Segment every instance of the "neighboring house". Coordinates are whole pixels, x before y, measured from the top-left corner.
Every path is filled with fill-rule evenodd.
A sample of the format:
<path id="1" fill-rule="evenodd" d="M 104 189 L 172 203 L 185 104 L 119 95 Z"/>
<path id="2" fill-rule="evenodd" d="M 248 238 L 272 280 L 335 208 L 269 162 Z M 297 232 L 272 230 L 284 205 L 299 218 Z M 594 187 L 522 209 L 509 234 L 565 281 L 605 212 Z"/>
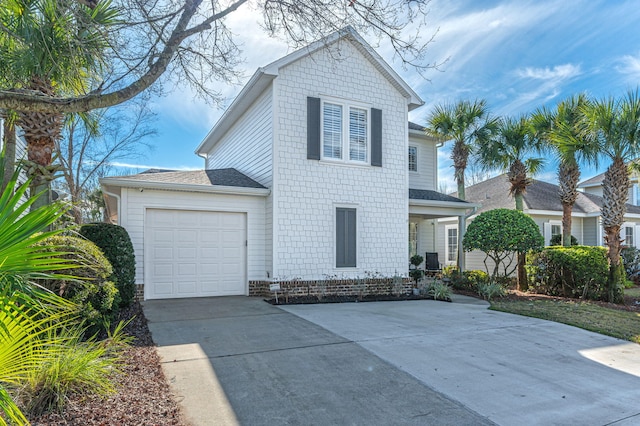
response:
<path id="1" fill-rule="evenodd" d="M 408 249 L 421 253 L 435 248 L 435 217 L 463 216 L 473 205 L 435 191 L 437 184 L 437 143 L 424 135 L 423 127 L 408 122 L 408 112 L 422 105 L 423 101 L 353 29 L 348 28 L 259 69 L 195 151 L 205 159 L 205 170 L 182 172 L 161 171 L 101 179 L 111 219 L 129 230 L 136 252 L 138 285 L 144 285 L 145 299 L 243 294 L 254 294 L 251 289 L 275 279 L 313 281 L 375 274 L 385 276 L 408 274 Z"/>
<path id="2" fill-rule="evenodd" d="M 548 246 L 552 236 L 562 234 L 562 205 L 559 198 L 558 186 L 543 181 L 533 180 L 523 197 L 525 213 L 529 214 L 539 227 L 545 241 Z M 572 211 L 572 233 L 580 244 L 595 246 L 604 244 L 600 212 L 603 199 L 597 195 L 580 192 Z M 466 188 L 465 193 L 467 201 L 482 205 L 469 220 L 469 221 L 482 212 L 498 208 L 515 209 L 515 200 L 509 193 L 510 184 L 506 175 L 503 174 Z M 440 256 L 449 264 L 454 264 L 456 258 L 457 236 L 458 222 L 456 217 L 438 220 L 439 235 L 441 239 L 438 243 Z M 640 247 L 640 207 L 628 204 L 621 236 L 625 245 Z M 483 261 L 485 257 L 484 253 L 474 251 L 466 255 L 466 269 L 485 269 Z"/>
<path id="3" fill-rule="evenodd" d="M 16 147 L 15 158 L 16 162 L 27 158 L 27 146 L 26 141 L 23 136 L 20 128 L 16 128 Z M 3 146 L 4 140 L 4 130 L 3 121 L 0 117 L 0 150 L 4 148 Z M 23 170 L 20 176 L 21 176 L 19 182 L 26 182 L 27 178 Z"/>
<path id="4" fill-rule="evenodd" d="M 604 179 L 604 173 L 602 173 L 582 182 L 578 185 L 578 189 L 590 194 L 593 194 L 602 197 L 603 195 L 603 188 L 602 184 Z M 628 203 L 636 206 L 640 205 L 640 192 L 639 185 L 640 181 L 637 174 L 633 173 L 630 177 L 630 185 L 628 197 Z"/>

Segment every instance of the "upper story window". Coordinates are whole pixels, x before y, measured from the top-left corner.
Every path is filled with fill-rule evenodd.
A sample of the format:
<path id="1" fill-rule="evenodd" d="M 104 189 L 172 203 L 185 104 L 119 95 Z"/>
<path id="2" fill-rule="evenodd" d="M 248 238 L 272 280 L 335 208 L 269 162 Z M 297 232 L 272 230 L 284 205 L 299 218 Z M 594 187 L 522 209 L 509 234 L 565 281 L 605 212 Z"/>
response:
<path id="1" fill-rule="evenodd" d="M 322 155 L 324 159 L 330 159 L 365 163 L 368 162 L 369 150 L 369 110 L 359 107 L 331 102 L 323 102 L 322 111 Z"/>
<path id="2" fill-rule="evenodd" d="M 417 147 L 415 146 L 409 146 L 408 149 L 408 167 L 409 171 L 412 171 L 417 172 Z"/>

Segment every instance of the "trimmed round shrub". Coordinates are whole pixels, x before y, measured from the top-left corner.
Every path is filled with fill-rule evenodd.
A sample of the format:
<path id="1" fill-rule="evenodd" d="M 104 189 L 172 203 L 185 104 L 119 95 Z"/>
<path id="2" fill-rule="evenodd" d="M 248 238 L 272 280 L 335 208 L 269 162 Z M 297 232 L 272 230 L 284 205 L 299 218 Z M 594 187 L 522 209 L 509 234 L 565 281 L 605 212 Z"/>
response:
<path id="1" fill-rule="evenodd" d="M 480 214 L 470 223 L 463 239 L 463 246 L 465 251 L 479 250 L 484 252 L 492 261 L 494 268 L 492 272 L 488 271 L 494 281 L 499 275 L 508 276 L 516 269 L 509 270 L 511 263 L 509 259 L 516 253 L 525 253 L 529 251 L 539 251 L 544 245 L 544 239 L 541 234 L 538 226 L 531 217 L 520 211 L 507 209 L 493 209 Z"/>
<path id="2" fill-rule="evenodd" d="M 549 245 L 552 246 L 558 246 L 562 245 L 562 235 L 560 234 L 556 234 L 551 237 Z M 575 236 L 571 235 L 571 246 L 574 246 L 579 245 L 578 242 L 577 238 Z"/>
<path id="3" fill-rule="evenodd" d="M 134 249 L 130 238 L 125 228 L 117 225 L 105 223 L 93 223 L 84 225 L 80 229 L 80 234 L 97 245 L 102 251 L 111 264 L 113 268 L 116 284 L 120 294 L 120 306 L 123 307 L 129 306 L 134 299 L 136 290 L 135 279 L 135 260 Z"/>
<path id="4" fill-rule="evenodd" d="M 537 292 L 549 295 L 597 300 L 605 299 L 606 286 L 609 270 L 606 248 L 590 246 L 574 246 L 570 247 L 550 246 L 537 253 L 529 255 L 527 268 L 529 277 L 529 281 Z"/>
<path id="5" fill-rule="evenodd" d="M 112 266 L 97 246 L 90 241 L 83 238 L 71 236 L 55 235 L 44 240 L 38 244 L 47 252 L 66 252 L 61 257 L 74 260 L 78 267 L 64 270 L 48 272 L 52 274 L 72 276 L 74 278 L 64 279 L 38 279 L 37 283 L 66 299 L 70 300 L 77 304 L 80 318 L 84 320 L 87 327 L 87 334 L 93 334 L 104 329 L 105 324 L 114 321 L 118 311 L 119 299 L 118 291 L 112 279 Z"/>

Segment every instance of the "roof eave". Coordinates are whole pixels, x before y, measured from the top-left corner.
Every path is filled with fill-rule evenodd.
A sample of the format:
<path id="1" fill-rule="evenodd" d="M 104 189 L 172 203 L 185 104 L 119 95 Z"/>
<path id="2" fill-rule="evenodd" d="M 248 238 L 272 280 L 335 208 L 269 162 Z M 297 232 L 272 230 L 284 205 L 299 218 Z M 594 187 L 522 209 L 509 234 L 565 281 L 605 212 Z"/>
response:
<path id="1" fill-rule="evenodd" d="M 270 194 L 270 190 L 266 188 L 257 188 L 217 185 L 209 185 L 189 184 L 166 182 L 156 182 L 136 180 L 116 178 L 100 178 L 101 185 L 129 188 L 142 189 L 149 189 L 175 191 L 189 192 L 210 193 L 237 195 L 249 195 L 266 197 Z"/>
<path id="2" fill-rule="evenodd" d="M 426 200 L 409 198 L 409 205 L 421 206 L 446 207 L 461 209 L 468 209 L 476 207 L 481 207 L 481 204 L 466 202 L 468 201 L 460 202 L 452 201 L 430 200 Z"/>

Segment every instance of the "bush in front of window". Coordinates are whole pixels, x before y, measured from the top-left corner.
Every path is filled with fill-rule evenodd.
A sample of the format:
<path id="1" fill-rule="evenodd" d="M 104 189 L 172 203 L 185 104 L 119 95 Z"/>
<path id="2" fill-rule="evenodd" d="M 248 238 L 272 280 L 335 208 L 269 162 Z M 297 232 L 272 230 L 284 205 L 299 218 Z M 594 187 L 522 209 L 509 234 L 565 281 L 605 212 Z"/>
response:
<path id="1" fill-rule="evenodd" d="M 624 266 L 627 277 L 630 280 L 636 285 L 640 284 L 640 250 L 634 247 L 624 247 L 621 252 L 621 256 Z"/>
<path id="2" fill-rule="evenodd" d="M 538 293 L 554 296 L 558 296 L 596 300 L 604 300 L 606 296 L 606 286 L 609 270 L 606 247 L 576 246 L 571 247 L 551 246 L 544 248 L 541 252 L 528 256 L 527 272 L 531 286 Z"/>
<path id="3" fill-rule="evenodd" d="M 492 281 L 497 281 L 500 275 L 508 278 L 515 270 L 517 264 L 515 260 L 517 253 L 526 253 L 530 251 L 540 251 L 544 245 L 544 239 L 541 234 L 538 226 L 531 217 L 520 211 L 507 209 L 494 209 L 482 213 L 470 223 L 463 239 L 463 247 L 465 251 L 479 250 L 485 253 L 485 264 Z M 489 258 L 493 266 L 493 271 L 489 270 Z"/>
<path id="4" fill-rule="evenodd" d="M 556 234 L 551 237 L 549 246 L 558 246 L 562 245 L 562 235 L 560 234 Z M 577 238 L 575 236 L 571 235 L 571 246 L 574 246 L 579 245 Z"/>

